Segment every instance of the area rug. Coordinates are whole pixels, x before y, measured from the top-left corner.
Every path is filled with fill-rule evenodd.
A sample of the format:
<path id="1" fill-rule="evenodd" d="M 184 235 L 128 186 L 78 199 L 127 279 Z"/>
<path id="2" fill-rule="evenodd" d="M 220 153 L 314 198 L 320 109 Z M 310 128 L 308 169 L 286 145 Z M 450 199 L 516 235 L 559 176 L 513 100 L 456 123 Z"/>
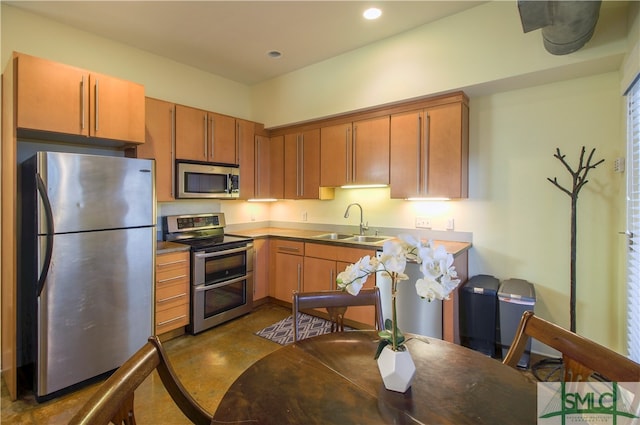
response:
<path id="1" fill-rule="evenodd" d="M 257 332 L 256 335 L 260 336 L 282 345 L 293 343 L 292 315 L 288 317 L 269 326 Z M 311 315 L 300 313 L 298 319 L 298 328 L 299 332 L 298 339 L 303 339 L 331 332 L 331 322 L 327 320 Z M 352 329 L 345 326 L 345 330 Z"/>

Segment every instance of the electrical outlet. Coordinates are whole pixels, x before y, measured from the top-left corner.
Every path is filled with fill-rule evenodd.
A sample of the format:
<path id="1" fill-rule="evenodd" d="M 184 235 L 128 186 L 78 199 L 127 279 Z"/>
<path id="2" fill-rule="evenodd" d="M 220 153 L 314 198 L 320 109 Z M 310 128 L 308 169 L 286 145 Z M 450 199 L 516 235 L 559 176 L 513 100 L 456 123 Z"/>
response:
<path id="1" fill-rule="evenodd" d="M 302 213 L 302 221 L 305 221 L 306 222 L 308 218 L 308 215 L 306 211 Z"/>
<path id="2" fill-rule="evenodd" d="M 418 228 L 431 228 L 432 226 L 431 219 L 427 217 L 416 217 L 415 222 L 415 227 Z"/>
<path id="3" fill-rule="evenodd" d="M 617 173 L 623 173 L 625 170 L 625 158 L 623 157 L 619 157 L 614 160 L 614 172 Z"/>
<path id="4" fill-rule="evenodd" d="M 446 230 L 454 230 L 454 220 L 453 218 L 449 218 L 448 220 L 447 218 L 447 225 Z"/>

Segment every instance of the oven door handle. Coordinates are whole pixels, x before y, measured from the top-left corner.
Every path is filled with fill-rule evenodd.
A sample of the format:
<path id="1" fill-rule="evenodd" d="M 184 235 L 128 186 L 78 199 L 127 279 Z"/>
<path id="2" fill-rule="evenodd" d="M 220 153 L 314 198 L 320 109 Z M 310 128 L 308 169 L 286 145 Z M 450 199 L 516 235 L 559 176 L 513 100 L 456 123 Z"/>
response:
<path id="1" fill-rule="evenodd" d="M 205 285 L 201 284 L 196 286 L 193 288 L 195 292 L 201 292 L 213 289 L 219 288 L 235 283 L 242 281 L 247 280 L 248 275 L 243 275 L 243 276 L 209 285 Z"/>
<path id="2" fill-rule="evenodd" d="M 197 258 L 209 258 L 221 256 L 240 252 L 247 251 L 249 250 L 250 246 L 245 246 L 245 247 L 226 250 L 217 251 L 209 253 L 199 252 L 197 252 L 193 255 Z"/>

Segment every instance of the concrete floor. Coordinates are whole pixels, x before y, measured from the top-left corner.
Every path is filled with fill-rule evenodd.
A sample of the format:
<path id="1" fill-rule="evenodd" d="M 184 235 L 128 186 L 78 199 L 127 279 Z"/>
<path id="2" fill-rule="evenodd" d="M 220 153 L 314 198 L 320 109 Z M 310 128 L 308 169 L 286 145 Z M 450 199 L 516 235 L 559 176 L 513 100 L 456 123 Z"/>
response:
<path id="1" fill-rule="evenodd" d="M 280 345 L 255 335 L 257 331 L 290 315 L 290 310 L 273 304 L 264 304 L 249 314 L 194 336 L 184 335 L 163 344 L 169 356 L 171 363 L 184 386 L 201 405 L 213 413 L 227 389 L 244 370 L 257 360 L 278 349 Z M 9 400 L 6 386 L 3 381 L 2 388 L 0 410 L 0 424 L 43 425 L 65 424 L 96 389 L 99 383 L 47 402 L 38 404 L 31 393 L 23 395 L 15 403 Z M 135 409 L 137 422 L 141 424 L 186 424 L 190 423 L 173 403 L 155 371 L 138 389 L 135 394 Z"/>

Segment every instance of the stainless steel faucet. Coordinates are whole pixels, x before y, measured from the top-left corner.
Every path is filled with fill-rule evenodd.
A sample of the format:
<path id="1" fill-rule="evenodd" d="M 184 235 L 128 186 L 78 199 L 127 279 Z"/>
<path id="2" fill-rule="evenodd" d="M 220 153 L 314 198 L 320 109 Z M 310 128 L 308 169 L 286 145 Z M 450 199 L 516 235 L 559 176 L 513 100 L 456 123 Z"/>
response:
<path id="1" fill-rule="evenodd" d="M 344 218 L 348 218 L 349 216 L 349 211 L 351 207 L 355 205 L 356 206 L 360 209 L 360 214 L 359 233 L 360 235 L 364 235 L 364 231 L 369 229 L 368 224 L 369 223 L 364 223 L 363 218 L 363 211 L 362 206 L 358 203 L 350 203 L 345 211 Z"/>

